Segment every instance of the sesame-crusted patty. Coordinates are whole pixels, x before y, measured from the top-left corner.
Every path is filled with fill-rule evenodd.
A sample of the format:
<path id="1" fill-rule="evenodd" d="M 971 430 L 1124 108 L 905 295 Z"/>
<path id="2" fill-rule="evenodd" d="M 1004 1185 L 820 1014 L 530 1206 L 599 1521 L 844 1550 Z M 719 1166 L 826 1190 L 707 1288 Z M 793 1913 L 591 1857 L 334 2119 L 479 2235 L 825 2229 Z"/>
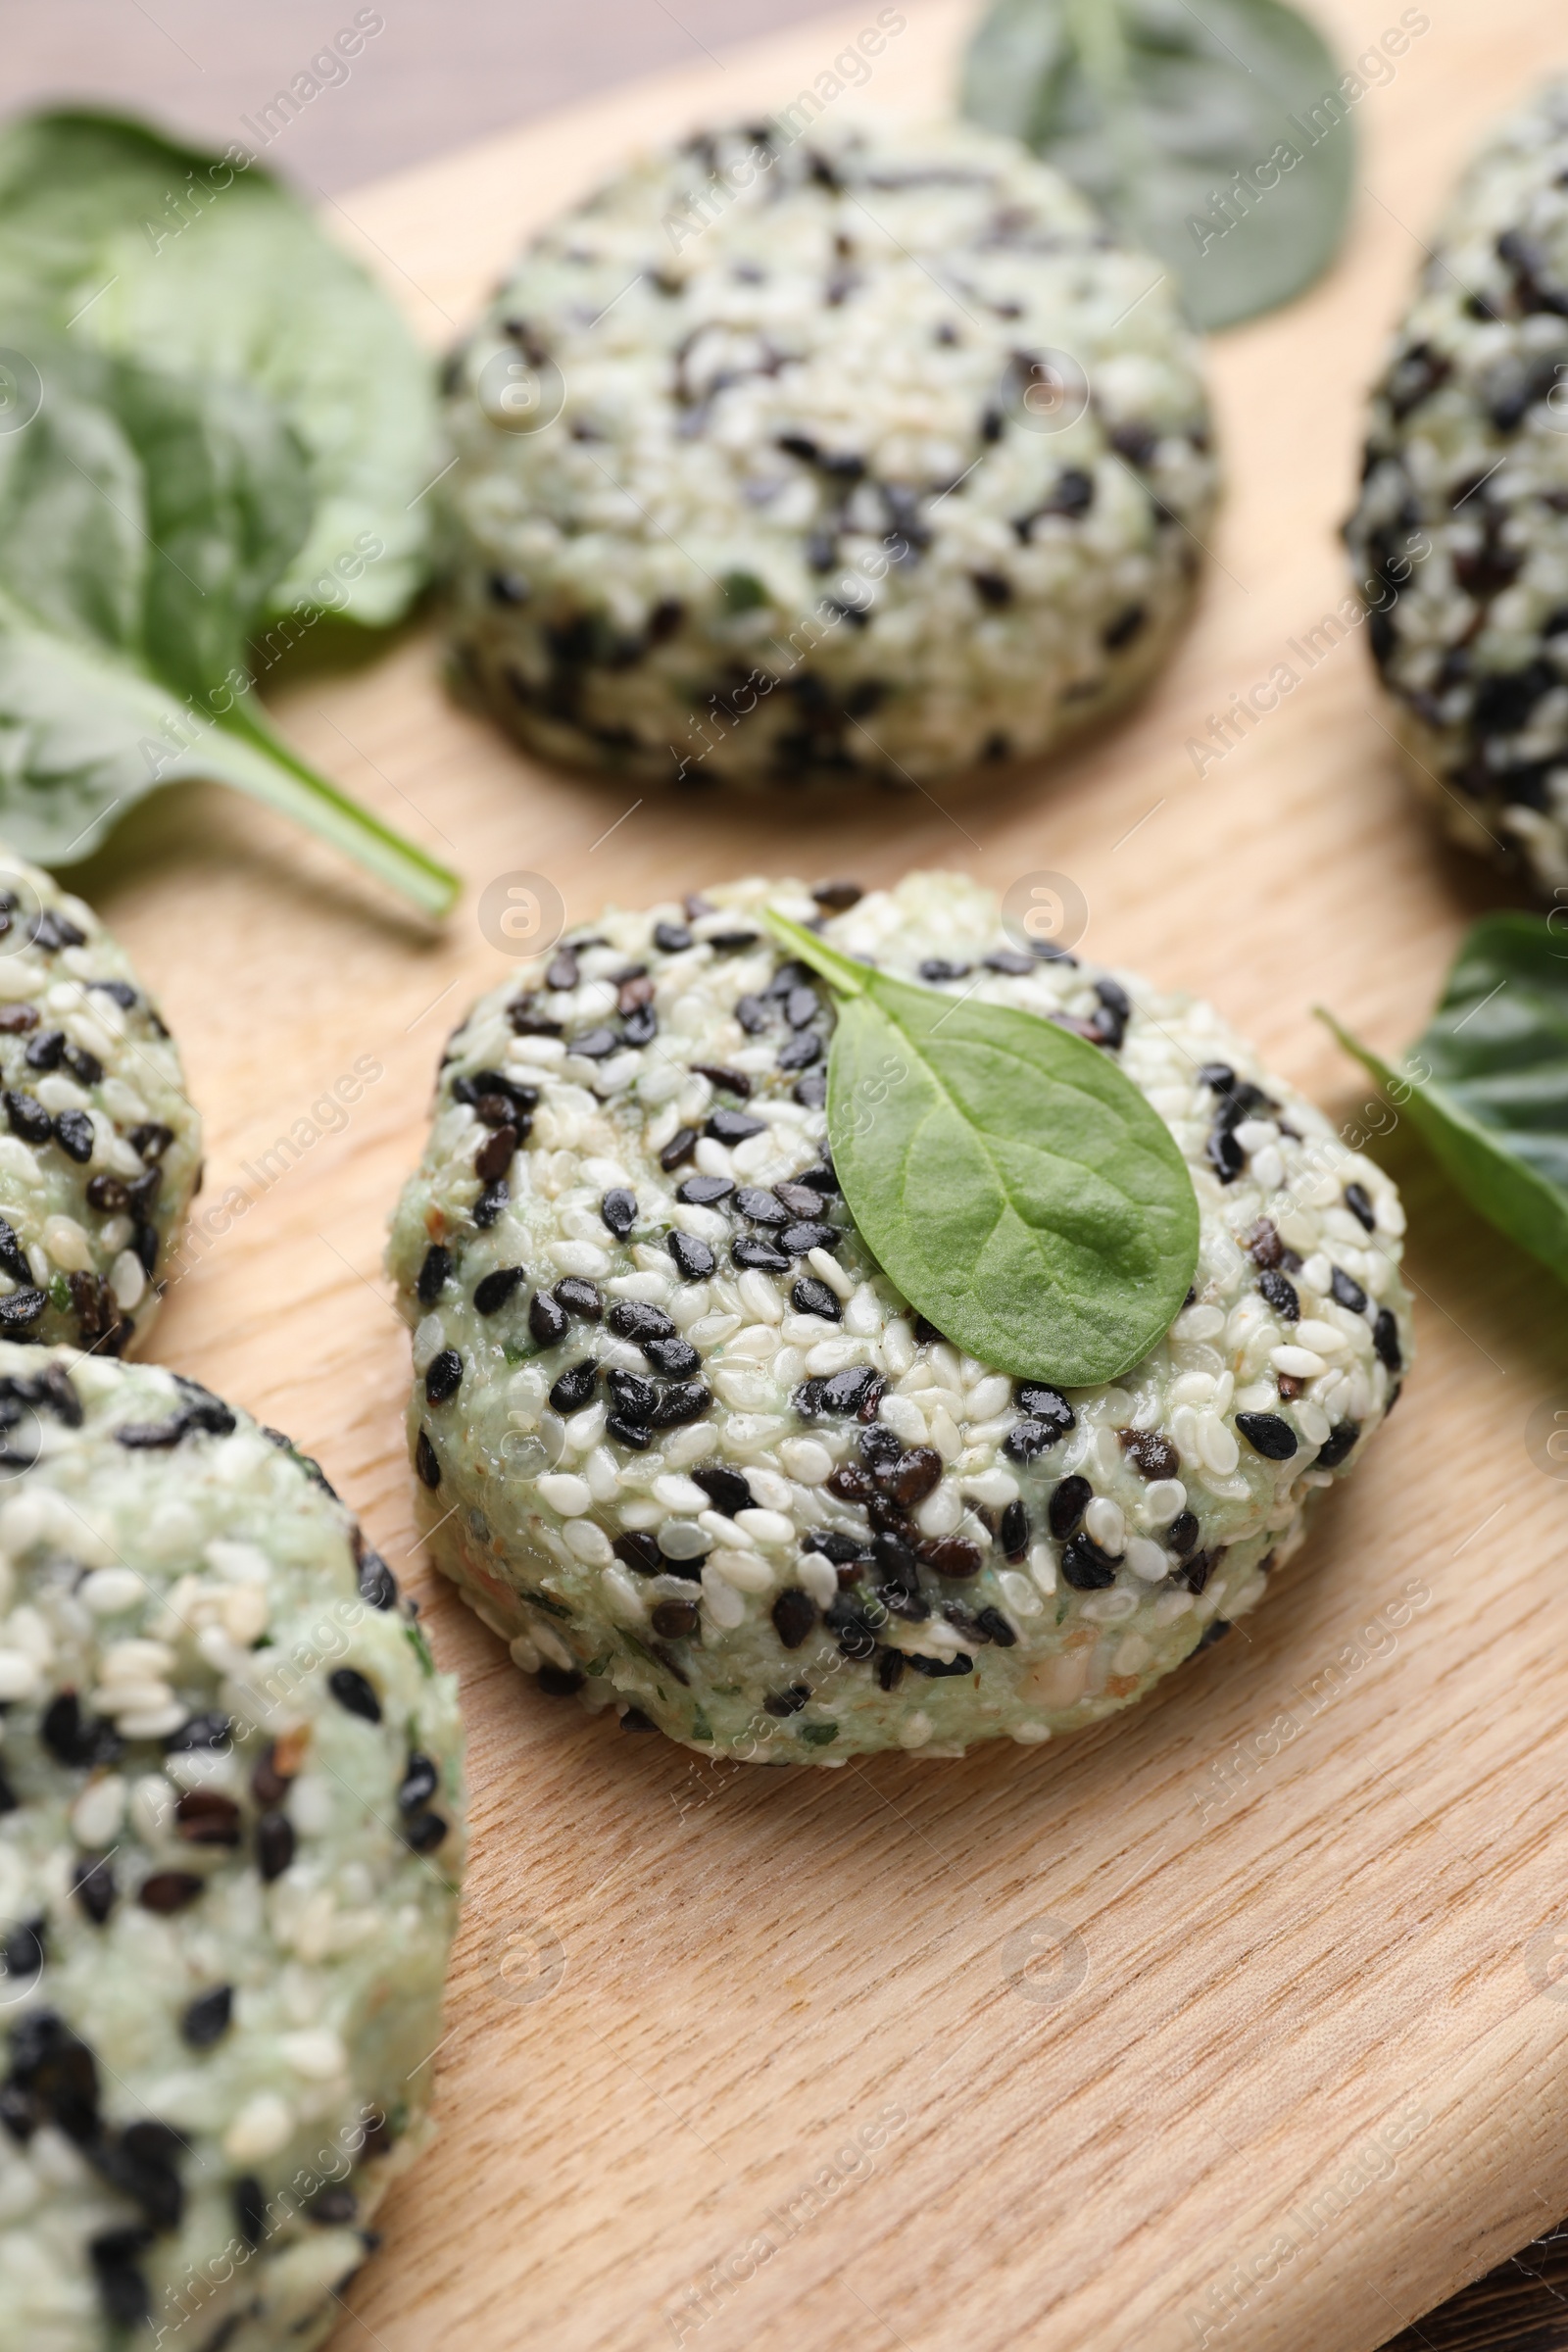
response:
<path id="1" fill-rule="evenodd" d="M 186 1096 L 177 1048 L 123 953 L 87 906 L 0 845 L 0 1336 L 41 1344 L 67 1343 L 117 1355 L 143 1344 L 157 1312 L 169 1262 L 200 1166 L 201 1121 Z"/>
<path id="2" fill-rule="evenodd" d="M 1370 610 L 1368 634 L 1385 684 L 1399 703 L 1399 725 L 1417 780 L 1430 788 L 1455 839 L 1517 872 L 1546 899 L 1568 884 L 1568 77 L 1549 84 L 1500 127 L 1469 172 L 1443 225 L 1373 399 L 1363 487 L 1346 535 Z"/>
<path id="3" fill-rule="evenodd" d="M 1044 961 L 1006 943 L 993 895 L 959 875 L 914 874 L 887 894 L 750 881 L 640 912 L 609 912 L 481 1000 L 447 1048 L 428 1149 L 396 1215 L 389 1258 L 415 1337 L 410 1439 L 436 1560 L 547 1691 L 571 1692 L 711 1752 L 823 1763 L 893 1744 L 948 1755 L 986 1736 L 1036 1741 L 1113 1712 L 1254 1603 L 1300 1534 L 1306 1501 L 1353 1465 L 1396 1395 L 1410 1348 L 1408 1302 L 1397 1272 L 1403 1215 L 1394 1187 L 1204 1004 L 1059 956 Z M 868 1254 L 838 1189 L 826 1136 L 824 1060 L 834 1016 L 823 986 L 773 945 L 758 918 L 767 903 L 896 974 L 1068 1022 L 1118 1061 L 1169 1125 L 1191 1168 L 1202 1228 L 1193 1297 L 1165 1340 L 1116 1385 L 1065 1393 L 972 1361 L 911 1310 Z"/>
<path id="4" fill-rule="evenodd" d="M 444 481 L 457 670 L 501 722 L 545 755 L 655 781 L 685 776 L 761 790 L 851 778 L 896 790 L 1037 755 L 1122 703 L 1158 665 L 1189 597 L 1216 483 L 1198 350 L 1153 261 L 1116 245 L 1081 195 L 1020 146 L 961 124 L 891 129 L 823 122 L 792 140 L 780 124 L 719 129 L 644 160 L 536 236 L 449 368 L 447 416 L 455 466 Z"/>
<path id="5" fill-rule="evenodd" d="M 392 1577 L 312 1461 L 195 1384 L 152 1367 L 0 1343 L 0 2352 L 105 2352 L 142 2341 L 255 2352 L 317 2344 L 341 2313 L 333 2293 L 377 2241 L 367 2226 L 387 2181 L 420 2146 L 463 1847 L 460 1740 L 451 1679 L 438 1676 Z"/>

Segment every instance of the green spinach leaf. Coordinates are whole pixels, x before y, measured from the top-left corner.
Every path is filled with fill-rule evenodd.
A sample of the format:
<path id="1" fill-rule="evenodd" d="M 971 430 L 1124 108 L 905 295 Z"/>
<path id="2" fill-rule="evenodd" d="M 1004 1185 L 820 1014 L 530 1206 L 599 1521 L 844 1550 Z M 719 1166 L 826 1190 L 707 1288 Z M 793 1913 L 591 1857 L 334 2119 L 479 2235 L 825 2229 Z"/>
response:
<path id="1" fill-rule="evenodd" d="M 969 45 L 960 103 L 970 118 L 1020 138 L 1093 198 L 1127 239 L 1154 253 L 1177 278 L 1190 318 L 1205 328 L 1222 327 L 1287 301 L 1312 282 L 1337 251 L 1347 220 L 1354 167 L 1349 86 L 1314 27 L 1280 0 L 995 0 Z"/>
<path id="2" fill-rule="evenodd" d="M 87 856 L 134 802 L 163 782 L 203 777 L 234 785 L 318 831 L 431 913 L 444 913 L 457 893 L 457 879 L 313 771 L 272 733 L 252 687 L 247 642 L 275 580 L 292 561 L 312 514 L 308 461 L 270 401 L 238 383 L 168 375 L 100 354 L 37 346 L 42 404 L 24 426 L 0 435 L 0 830 L 23 853 L 54 865 Z"/>
<path id="3" fill-rule="evenodd" d="M 1180 1312 L 1198 1259 L 1199 1210 L 1191 1174 L 1167 1127 L 1107 1054 L 1060 1026 L 1013 1008 L 956 999 L 861 966 L 789 919 L 769 913 L 770 927 L 795 955 L 829 981 L 840 999 L 828 1064 L 829 1144 L 844 1195 L 865 1243 L 910 1303 L 972 1356 L 1010 1373 L 1074 1389 L 1113 1379 L 1141 1360 Z"/>
<path id="4" fill-rule="evenodd" d="M 1324 1013 L 1341 1044 L 1364 1065 L 1420 1132 L 1459 1190 L 1482 1215 L 1568 1283 L 1568 941 L 1551 929 L 1551 918 L 1506 911 L 1482 918 L 1469 932 L 1453 964 L 1432 1022 L 1396 1071 Z"/>
<path id="5" fill-rule="evenodd" d="M 271 398 L 297 434 L 306 458 L 312 516 L 289 560 L 269 585 L 270 611 L 325 607 L 370 626 L 394 621 L 426 577 L 427 508 L 418 496 L 437 469 L 433 372 L 383 291 L 322 233 L 306 205 L 237 148 L 220 158 L 107 114 L 60 112 L 23 120 L 0 132 L 0 343 L 27 350 L 40 330 L 139 360 L 164 371 L 247 383 Z"/>

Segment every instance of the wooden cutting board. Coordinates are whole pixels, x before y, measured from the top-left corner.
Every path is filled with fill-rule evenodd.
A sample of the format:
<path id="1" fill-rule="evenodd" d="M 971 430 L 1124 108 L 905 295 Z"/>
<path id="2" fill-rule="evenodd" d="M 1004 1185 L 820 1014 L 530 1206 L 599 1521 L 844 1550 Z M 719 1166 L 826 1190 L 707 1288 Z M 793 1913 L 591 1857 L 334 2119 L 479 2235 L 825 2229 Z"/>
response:
<path id="1" fill-rule="evenodd" d="M 1337 644 L 1249 739 L 1200 777 L 1185 745 L 1345 593 L 1336 530 L 1356 479 L 1359 403 L 1447 184 L 1485 123 L 1568 45 L 1551 0 L 1433 0 L 1431 27 L 1356 108 L 1363 161 L 1352 240 L 1333 276 L 1293 309 L 1216 341 L 1211 366 L 1231 481 L 1197 625 L 1126 726 L 1008 798 L 818 811 L 630 795 L 532 765 L 445 701 L 424 628 L 347 670 L 304 651 L 277 706 L 305 752 L 461 868 L 471 888 L 445 937 L 432 938 L 323 851 L 216 789 L 168 794 L 138 813 L 84 882 L 164 1000 L 212 1140 L 205 1204 L 240 1194 L 170 1301 L 159 1351 L 316 1451 L 425 1601 L 437 1654 L 464 1678 L 476 1852 L 436 2076 L 440 2142 L 385 2208 L 386 2239 L 336 2340 L 395 2352 L 618 2352 L 697 2342 L 702 2350 L 1166 2352 L 1207 2340 L 1229 2352 L 1363 2352 L 1568 2209 L 1568 1994 L 1554 1980 L 1568 1759 L 1568 1492 L 1531 1458 L 1530 1417 L 1568 1382 L 1564 1293 L 1461 1208 L 1400 1125 L 1384 1150 L 1408 1198 L 1422 1356 L 1395 1421 L 1258 1617 L 1132 1713 L 1069 1741 L 782 1775 L 710 1764 L 542 1698 L 425 1569 L 414 1541 L 400 1421 L 408 1359 L 379 1264 L 386 1214 L 419 1148 L 440 1041 L 469 998 L 503 971 L 472 911 L 486 881 L 521 867 L 553 876 L 573 917 L 754 869 L 889 880 L 909 863 L 965 865 L 999 886 L 1040 867 L 1068 872 L 1090 902 L 1089 952 L 1205 993 L 1341 1118 L 1360 1116 L 1367 1094 L 1309 1012 L 1322 1000 L 1386 1049 L 1418 1031 L 1461 926 L 1499 893 L 1438 842 L 1399 773 L 1361 644 Z M 435 343 L 465 322 L 520 234 L 646 138 L 789 99 L 875 14 L 872 8 L 645 85 L 346 200 L 333 215 Z M 964 10 L 913 4 L 867 95 L 935 110 L 949 89 Z M 1326 13 L 1351 55 L 1398 17 L 1392 0 L 1338 0 Z M 347 1122 L 311 1108 L 364 1055 L 377 1070 Z"/>

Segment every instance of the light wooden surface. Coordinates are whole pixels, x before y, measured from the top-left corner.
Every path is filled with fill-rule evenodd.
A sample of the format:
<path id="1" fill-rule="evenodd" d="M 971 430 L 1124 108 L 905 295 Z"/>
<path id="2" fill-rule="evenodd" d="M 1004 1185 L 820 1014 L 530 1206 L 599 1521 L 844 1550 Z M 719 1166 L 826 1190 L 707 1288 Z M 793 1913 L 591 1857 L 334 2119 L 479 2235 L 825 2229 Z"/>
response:
<path id="1" fill-rule="evenodd" d="M 417 1560 L 399 1423 L 408 1360 L 378 1267 L 386 1212 L 421 1143 L 427 1090 L 446 1028 L 502 966 L 466 906 L 439 943 L 261 812 L 201 789 L 143 810 L 85 881 L 162 997 L 210 1129 L 209 1203 L 238 1185 L 251 1201 L 172 1295 L 158 1350 L 309 1446 L 425 1598 L 436 1650 L 466 1684 L 477 1849 L 437 2072 L 441 2141 L 397 2194 L 336 2343 L 403 2352 L 627 2352 L 684 2341 L 706 2352 L 1158 2352 L 1207 2339 L 1233 2352 L 1364 2352 L 1568 2210 L 1568 2017 L 1541 1933 L 1568 1914 L 1559 1825 L 1568 1762 L 1567 1492 L 1531 1463 L 1525 1424 L 1568 1374 L 1562 1293 L 1461 1209 L 1400 1129 L 1384 1152 L 1409 1200 L 1422 1357 L 1389 1431 L 1258 1617 L 1134 1712 L 1070 1742 L 786 1775 L 713 1767 L 539 1697 Z M 1198 622 L 1151 698 L 1120 732 L 1008 799 L 819 812 L 647 799 L 535 768 L 444 702 L 424 633 L 354 672 L 297 677 L 278 708 L 304 749 L 483 883 L 515 867 L 552 874 L 573 915 L 753 868 L 890 878 L 908 863 L 963 863 L 999 885 L 1040 866 L 1070 872 L 1090 900 L 1089 952 L 1209 994 L 1289 1073 L 1348 1118 L 1366 1097 L 1308 1010 L 1324 1000 L 1385 1049 L 1418 1030 L 1461 924 L 1498 894 L 1440 846 L 1400 776 L 1358 643 L 1341 645 L 1252 736 L 1200 781 L 1183 745 L 1344 593 L 1335 530 L 1356 476 L 1358 403 L 1448 180 L 1482 125 L 1568 43 L 1549 0 L 1448 0 L 1386 87 L 1358 107 L 1365 164 L 1353 241 L 1334 275 L 1295 309 L 1217 342 L 1211 364 L 1231 482 Z M 817 24 L 745 57 L 638 88 L 346 201 L 357 234 L 433 341 L 466 317 L 518 235 L 646 136 L 793 94 L 842 43 Z M 948 4 L 914 7 L 870 94 L 935 108 L 962 18 Z M 365 1053 L 385 1067 L 351 1118 L 270 1188 L 245 1169 Z M 1224 2320 L 1209 2298 L 1285 2235 L 1293 2248 Z M 1398 12 L 1348 0 L 1330 12 L 1352 51 Z M 1361 1632 L 1412 1583 L 1428 1596 L 1386 1634 Z"/>

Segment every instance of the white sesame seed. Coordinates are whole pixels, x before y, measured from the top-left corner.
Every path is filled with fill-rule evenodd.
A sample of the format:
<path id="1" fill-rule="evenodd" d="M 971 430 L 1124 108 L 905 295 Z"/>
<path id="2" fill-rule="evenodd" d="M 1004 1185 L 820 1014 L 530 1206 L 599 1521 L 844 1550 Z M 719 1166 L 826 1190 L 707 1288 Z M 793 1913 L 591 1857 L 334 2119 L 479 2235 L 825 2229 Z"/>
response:
<path id="1" fill-rule="evenodd" d="M 745 1621 L 746 1603 L 740 1592 L 724 1579 L 710 1560 L 702 1572 L 703 1607 L 713 1628 L 718 1631 L 733 1631 Z"/>
<path id="2" fill-rule="evenodd" d="M 879 1410 L 879 1417 L 907 1448 L 927 1444 L 928 1433 L 925 1417 L 913 1398 L 902 1393 L 884 1395 Z"/>
<path id="3" fill-rule="evenodd" d="M 235 2164 L 259 2161 L 277 2152 L 291 2136 L 295 2124 L 294 2109 L 276 2092 L 265 2091 L 253 2095 L 240 2109 L 223 2136 L 223 2152 Z"/>
<path id="4" fill-rule="evenodd" d="M 0 1649 L 0 1702 L 12 1702 L 29 1699 L 34 1693 L 38 1680 L 38 1669 L 33 1660 L 19 1649 Z"/>
<path id="5" fill-rule="evenodd" d="M 1140 1515 L 1152 1526 L 1163 1526 L 1175 1518 L 1186 1505 L 1186 1489 L 1177 1479 L 1160 1479 L 1151 1483 L 1145 1492 Z"/>
<path id="6" fill-rule="evenodd" d="M 774 1546 L 794 1543 L 796 1534 L 792 1520 L 780 1512 L 764 1508 L 745 1508 L 735 1515 L 734 1525 L 760 1544 Z"/>
<path id="7" fill-rule="evenodd" d="M 1269 1361 L 1276 1371 L 1292 1377 L 1306 1379 L 1322 1373 L 1327 1369 L 1324 1358 L 1306 1348 L 1295 1346 L 1280 1346 L 1270 1351 Z"/>
<path id="8" fill-rule="evenodd" d="M 742 1592 L 761 1594 L 772 1592 L 776 1580 L 773 1568 L 756 1552 L 727 1547 L 710 1552 L 704 1570 L 704 1584 L 706 1589 L 710 1572 Z"/>
<path id="9" fill-rule="evenodd" d="M 902 1747 L 912 1749 L 925 1745 L 931 1739 L 933 1728 L 931 1720 L 923 1710 L 918 1710 L 904 1720 L 899 1731 L 899 1742 Z"/>
<path id="10" fill-rule="evenodd" d="M 1321 1319 L 1309 1318 L 1299 1322 L 1297 1327 L 1297 1337 L 1301 1347 L 1324 1356 L 1341 1355 L 1348 1352 L 1349 1344 L 1345 1334 L 1337 1325 Z"/>
<path id="11" fill-rule="evenodd" d="M 1198 1425 L 1198 1445 L 1200 1457 L 1208 1468 L 1221 1476 L 1227 1476 L 1236 1468 L 1239 1457 L 1238 1442 L 1230 1429 L 1213 1414 L 1200 1416 Z"/>
<path id="12" fill-rule="evenodd" d="M 563 1517 L 577 1516 L 587 1511 L 593 1498 L 587 1480 L 573 1474 L 557 1472 L 544 1474 L 537 1479 L 536 1487 L 542 1500 Z"/>
<path id="13" fill-rule="evenodd" d="M 344 2045 L 336 2034 L 323 2028 L 282 2034 L 278 2038 L 279 2053 L 293 2072 L 310 2081 L 331 2081 L 346 2073 L 348 2061 Z"/>
<path id="14" fill-rule="evenodd" d="M 798 1561 L 796 1571 L 800 1583 L 820 1608 L 828 1608 L 837 1596 L 838 1581 L 833 1564 L 820 1553 L 803 1553 Z"/>
<path id="15" fill-rule="evenodd" d="M 999 1572 L 998 1584 L 1009 1611 L 1017 1617 L 1028 1618 L 1042 1614 L 1043 1602 L 1038 1591 L 1026 1576 L 1013 1568 Z"/>
<path id="16" fill-rule="evenodd" d="M 843 1300 L 851 1299 L 857 1285 L 826 1250 L 817 1248 L 808 1251 L 807 1261 L 812 1272 L 828 1286 Z"/>
<path id="17" fill-rule="evenodd" d="M 1096 1495 L 1086 1507 L 1084 1514 L 1085 1529 L 1095 1543 L 1111 1557 L 1120 1557 L 1126 1546 L 1126 1529 L 1124 1516 L 1119 1506 L 1109 1498 Z"/>
<path id="18" fill-rule="evenodd" d="M 179 1728 L 185 1719 L 185 1709 L 177 1699 L 172 1699 L 163 1706 L 141 1713 L 122 1712 L 118 1718 L 118 1730 L 128 1740 L 161 1740 Z"/>
<path id="19" fill-rule="evenodd" d="M 577 1519 L 570 1522 L 564 1532 L 565 1544 L 574 1557 L 590 1565 L 602 1565 L 612 1557 L 611 1540 L 602 1529 L 589 1520 Z"/>
<path id="20" fill-rule="evenodd" d="M 1152 1584 L 1162 1581 L 1167 1572 L 1168 1564 L 1163 1547 L 1142 1536 L 1129 1540 L 1126 1552 L 1126 1563 L 1135 1575 Z"/>
<path id="21" fill-rule="evenodd" d="M 810 1439 L 791 1439 L 780 1447 L 780 1457 L 789 1475 L 803 1485 L 812 1487 L 821 1486 L 833 1472 L 833 1458 L 825 1446 Z"/>

